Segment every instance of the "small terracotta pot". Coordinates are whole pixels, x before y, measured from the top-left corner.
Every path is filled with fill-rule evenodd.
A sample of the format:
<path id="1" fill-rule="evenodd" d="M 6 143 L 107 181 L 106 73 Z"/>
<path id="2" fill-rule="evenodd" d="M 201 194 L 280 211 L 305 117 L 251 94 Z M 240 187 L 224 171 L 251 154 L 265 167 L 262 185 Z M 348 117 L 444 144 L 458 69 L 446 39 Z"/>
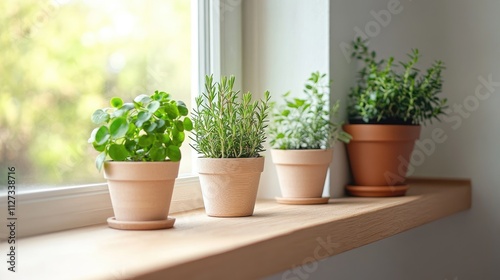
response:
<path id="1" fill-rule="evenodd" d="M 321 198 L 323 192 L 325 181 L 329 166 L 333 158 L 333 150 L 329 149 L 323 150 L 319 149 L 311 150 L 288 150 L 272 149 L 271 152 L 273 163 L 275 164 L 281 191 L 283 198 Z"/>
<path id="2" fill-rule="evenodd" d="M 264 157 L 257 158 L 226 158 L 222 159 L 208 158 L 198 158 L 198 168 L 205 209 L 207 215 L 217 217 L 236 217 L 249 216 L 253 215 L 254 208 L 261 174 L 264 166 Z"/>
<path id="3" fill-rule="evenodd" d="M 419 138 L 421 127 L 416 125 L 404 125 L 353 124 L 349 125 L 344 125 L 343 129 L 353 137 L 347 147 L 351 169 L 356 186 L 362 186 L 364 187 L 375 186 L 379 188 L 382 186 L 395 186 L 404 185 L 411 154 L 414 147 L 415 141 Z M 377 196 L 390 196 L 403 195 L 407 190 L 395 192 L 395 188 L 388 188 L 387 193 L 384 194 L 379 191 Z M 359 196 L 363 196 L 361 192 L 350 193 Z"/>
<path id="4" fill-rule="evenodd" d="M 109 161 L 104 163 L 104 176 L 108 181 L 108 185 L 116 221 L 121 222 L 129 222 L 152 221 L 167 220 L 175 181 L 178 175 L 179 167 L 179 162 L 172 162 L 168 161 L 160 162 L 125 162 Z"/>

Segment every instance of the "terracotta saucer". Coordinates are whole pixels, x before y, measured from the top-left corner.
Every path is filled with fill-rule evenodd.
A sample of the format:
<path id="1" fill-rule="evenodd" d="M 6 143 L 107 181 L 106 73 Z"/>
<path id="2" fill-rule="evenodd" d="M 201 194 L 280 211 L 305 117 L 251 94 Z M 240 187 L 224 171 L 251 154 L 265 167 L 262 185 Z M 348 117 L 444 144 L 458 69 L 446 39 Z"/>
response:
<path id="1" fill-rule="evenodd" d="M 126 230 L 144 230 L 165 229 L 172 228 L 175 222 L 175 218 L 168 217 L 166 220 L 148 221 L 117 221 L 114 216 L 107 219 L 108 226 L 115 229 Z"/>
<path id="2" fill-rule="evenodd" d="M 346 188 L 349 194 L 353 196 L 364 197 L 385 197 L 404 196 L 409 187 L 408 185 L 388 186 L 358 186 L 348 185 Z"/>
<path id="3" fill-rule="evenodd" d="M 320 204 L 324 204 L 328 203 L 330 197 L 312 198 L 291 198 L 275 197 L 276 201 L 281 204 L 298 205 L 307 205 Z"/>

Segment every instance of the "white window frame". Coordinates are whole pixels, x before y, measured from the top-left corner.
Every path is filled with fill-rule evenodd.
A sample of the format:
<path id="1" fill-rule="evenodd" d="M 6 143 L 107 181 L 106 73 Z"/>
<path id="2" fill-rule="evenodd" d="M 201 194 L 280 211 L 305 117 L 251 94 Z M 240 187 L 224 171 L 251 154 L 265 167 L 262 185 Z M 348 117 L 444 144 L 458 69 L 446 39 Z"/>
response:
<path id="1" fill-rule="evenodd" d="M 36 235 L 51 232 L 104 223 L 108 217 L 113 216 L 113 212 L 107 184 L 99 184 L 57 188 L 20 193 L 16 193 L 16 215 L 19 227 L 16 236 L 20 237 Z M 220 4 L 219 0 L 205 1 L 191 0 L 192 24 L 192 46 L 194 46 L 192 56 L 192 97 L 200 93 L 204 85 L 204 76 L 212 73 L 217 80 L 221 74 L 220 37 L 220 14 L 219 10 Z M 170 213 L 181 212 L 204 207 L 198 177 L 179 177 L 175 184 Z M 4 214 L 7 210 L 7 196 L 3 192 L 0 196 L 0 211 Z M 8 236 L 7 227 L 0 227 L 0 242 Z M 198 156 L 193 152 L 193 157 Z M 192 170 L 197 170 L 195 165 Z"/>

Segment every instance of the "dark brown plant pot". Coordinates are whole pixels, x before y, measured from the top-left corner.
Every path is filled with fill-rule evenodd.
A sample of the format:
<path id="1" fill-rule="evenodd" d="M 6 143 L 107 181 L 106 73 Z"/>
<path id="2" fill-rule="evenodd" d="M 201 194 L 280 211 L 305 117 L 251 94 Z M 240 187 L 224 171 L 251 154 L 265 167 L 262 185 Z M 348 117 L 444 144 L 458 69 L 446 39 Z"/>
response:
<path id="1" fill-rule="evenodd" d="M 352 139 L 347 147 L 351 170 L 354 178 L 354 185 L 348 186 L 347 190 L 351 195 L 360 196 L 400 196 L 405 194 L 408 187 L 405 183 L 408 166 L 410 161 L 410 157 L 414 147 L 415 141 L 419 138 L 421 127 L 417 125 L 398 125 L 376 124 L 350 124 L 343 127 L 345 131 L 351 135 Z"/>

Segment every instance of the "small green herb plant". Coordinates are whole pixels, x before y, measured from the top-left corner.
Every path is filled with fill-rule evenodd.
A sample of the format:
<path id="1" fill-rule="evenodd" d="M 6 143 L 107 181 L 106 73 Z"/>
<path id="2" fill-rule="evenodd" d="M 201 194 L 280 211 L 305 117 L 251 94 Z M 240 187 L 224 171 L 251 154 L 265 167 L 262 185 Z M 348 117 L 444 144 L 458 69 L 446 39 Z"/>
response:
<path id="1" fill-rule="evenodd" d="M 313 72 L 308 80 L 306 81 L 304 90 L 305 98 L 290 98 L 290 92 L 285 93 L 283 96 L 285 103 L 278 106 L 276 103 L 272 103 L 272 114 L 269 131 L 270 141 L 271 147 L 275 149 L 324 149 L 331 148 L 337 140 L 345 142 L 349 142 L 351 136 L 341 129 L 341 123 L 335 123 L 330 120 L 330 116 L 336 115 L 339 108 L 339 102 L 338 100 L 329 107 L 329 89 L 330 83 L 326 77 L 326 74 L 320 74 L 320 72 Z"/>
<path id="2" fill-rule="evenodd" d="M 353 43 L 352 56 L 365 64 L 359 73 L 357 84 L 350 92 L 349 117 L 350 123 L 374 123 L 397 124 L 421 124 L 428 120 L 438 119 L 439 115 L 444 114 L 447 100 L 438 96 L 442 89 L 443 80 L 441 74 L 445 68 L 442 61 L 435 61 L 425 74 L 421 74 L 416 65 L 420 56 L 418 49 L 414 49 L 408 54 L 409 60 L 405 62 L 400 61 L 399 65 L 403 67 L 402 71 L 396 71 L 393 56 L 386 60 L 377 60 L 375 52 L 368 49 L 366 42 L 358 38 Z"/>
<path id="3" fill-rule="evenodd" d="M 116 161 L 163 161 L 167 159 L 174 162 L 182 160 L 180 148 L 185 138 L 185 131 L 189 131 L 194 127 L 191 120 L 188 116 L 188 110 L 184 102 L 172 100 L 167 92 L 156 91 L 151 95 L 140 94 L 130 103 L 124 103 L 121 98 L 115 97 L 110 100 L 111 107 L 97 110 L 92 114 L 91 120 L 99 126 L 93 130 L 88 142 L 92 144 L 95 150 L 101 152 L 96 158 L 96 166 L 100 171 L 105 160 L 109 158 Z"/>
<path id="4" fill-rule="evenodd" d="M 248 158 L 259 157 L 261 152 L 265 150 L 263 144 L 266 140 L 265 129 L 267 128 L 270 94 L 266 91 L 264 95 L 264 99 L 257 101 L 252 101 L 252 94 L 248 92 L 241 95 L 240 92 L 233 89 L 235 80 L 234 76 L 227 77 L 223 76 L 219 82 L 213 82 L 213 75 L 205 77 L 205 92 L 196 98 L 196 108 L 193 109 L 192 118 L 194 125 L 193 132 L 190 137 L 192 141 L 191 146 L 199 153 L 208 158 Z"/>

